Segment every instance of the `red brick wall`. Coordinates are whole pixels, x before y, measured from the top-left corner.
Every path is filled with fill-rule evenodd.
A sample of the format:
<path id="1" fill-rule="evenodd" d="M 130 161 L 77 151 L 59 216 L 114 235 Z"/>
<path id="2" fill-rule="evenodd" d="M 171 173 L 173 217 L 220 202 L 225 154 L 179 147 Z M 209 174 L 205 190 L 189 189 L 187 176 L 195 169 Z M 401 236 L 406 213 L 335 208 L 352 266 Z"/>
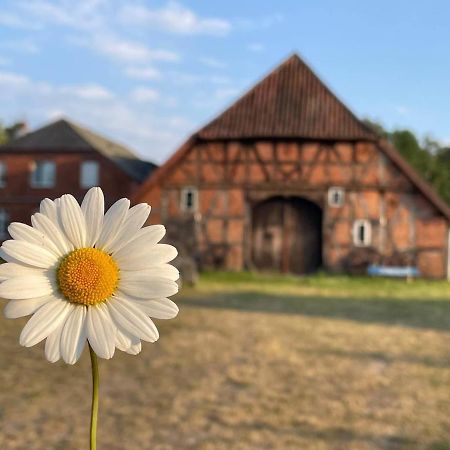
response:
<path id="1" fill-rule="evenodd" d="M 0 161 L 6 164 L 7 168 L 6 183 L 5 187 L 0 188 L 0 208 L 7 210 L 11 221 L 18 221 L 30 223 L 30 216 L 38 209 L 40 201 L 46 197 L 53 199 L 66 193 L 70 193 L 81 200 L 87 189 L 80 188 L 80 169 L 82 161 L 89 160 L 99 161 L 100 185 L 104 191 L 107 204 L 111 204 L 120 197 L 129 197 L 133 190 L 137 188 L 138 183 L 133 180 L 113 163 L 109 160 L 96 152 L 71 153 L 33 152 L 26 153 L 21 151 L 20 153 L 0 152 Z M 48 160 L 56 162 L 56 176 L 55 187 L 46 189 L 31 187 L 30 182 L 31 169 L 33 162 L 38 160 Z"/>

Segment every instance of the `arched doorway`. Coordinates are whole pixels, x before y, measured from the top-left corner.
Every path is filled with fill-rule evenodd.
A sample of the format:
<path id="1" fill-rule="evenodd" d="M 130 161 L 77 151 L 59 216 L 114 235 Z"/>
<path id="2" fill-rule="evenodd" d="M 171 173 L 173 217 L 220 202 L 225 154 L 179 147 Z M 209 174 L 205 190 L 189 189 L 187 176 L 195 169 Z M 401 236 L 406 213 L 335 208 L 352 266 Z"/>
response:
<path id="1" fill-rule="evenodd" d="M 252 256 L 253 264 L 257 269 L 305 274 L 313 272 L 321 266 L 322 260 L 322 212 L 319 206 L 305 199 L 296 197 L 274 197 L 259 203 L 253 208 L 252 221 Z"/>

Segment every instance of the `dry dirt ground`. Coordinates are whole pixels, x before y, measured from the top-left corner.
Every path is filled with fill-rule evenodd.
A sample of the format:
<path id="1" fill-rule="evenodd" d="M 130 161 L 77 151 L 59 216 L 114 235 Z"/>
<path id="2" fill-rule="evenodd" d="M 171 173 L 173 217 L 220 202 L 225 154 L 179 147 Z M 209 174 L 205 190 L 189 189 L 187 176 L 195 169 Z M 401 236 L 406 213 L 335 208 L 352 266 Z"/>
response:
<path id="1" fill-rule="evenodd" d="M 157 344 L 146 344 L 138 358 L 118 352 L 111 361 L 101 361 L 101 399 L 97 450 L 197 450 L 295 449 L 316 450 L 331 449 L 354 450 L 396 449 L 409 450 L 450 450 L 450 289 L 447 283 L 427 283 L 317 277 L 301 279 L 246 275 L 206 274 L 196 289 L 186 288 L 177 298 L 181 311 L 177 320 L 157 322 L 162 336 Z M 42 345 L 27 350 L 18 345 L 18 335 L 25 321 L 0 318 L 0 450 L 87 450 L 90 400 L 90 375 L 88 351 L 76 366 L 45 362 Z"/>

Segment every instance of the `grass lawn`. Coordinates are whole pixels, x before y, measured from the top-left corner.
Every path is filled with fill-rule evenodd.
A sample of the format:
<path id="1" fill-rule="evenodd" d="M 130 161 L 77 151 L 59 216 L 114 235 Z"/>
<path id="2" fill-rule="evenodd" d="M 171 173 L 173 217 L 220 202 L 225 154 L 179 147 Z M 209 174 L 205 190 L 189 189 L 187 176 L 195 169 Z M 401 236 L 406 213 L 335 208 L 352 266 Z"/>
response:
<path id="1" fill-rule="evenodd" d="M 155 345 L 145 344 L 141 356 L 135 357 L 119 353 L 110 361 L 101 361 L 101 398 L 99 450 L 170 450 L 174 449 L 225 450 L 263 449 L 348 450 L 385 449 L 419 450 L 450 450 L 450 283 L 418 281 L 407 283 L 395 280 L 319 276 L 303 278 L 248 274 L 205 273 L 196 288 L 185 287 L 176 298 L 181 310 L 178 320 L 158 321 L 162 339 Z M 18 336 L 25 321 L 0 319 L 0 449 L 85 450 L 87 446 L 90 398 L 89 358 L 86 351 L 80 363 L 74 366 L 45 362 L 42 345 L 27 350 L 18 346 Z"/>

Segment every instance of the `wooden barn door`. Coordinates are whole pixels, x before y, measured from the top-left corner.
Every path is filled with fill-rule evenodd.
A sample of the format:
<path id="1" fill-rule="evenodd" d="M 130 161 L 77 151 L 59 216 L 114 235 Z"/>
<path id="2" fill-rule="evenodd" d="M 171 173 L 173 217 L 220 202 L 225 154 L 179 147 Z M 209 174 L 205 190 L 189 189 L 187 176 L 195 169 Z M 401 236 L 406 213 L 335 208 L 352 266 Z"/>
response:
<path id="1" fill-rule="evenodd" d="M 318 269 L 321 263 L 322 244 L 321 246 L 322 222 L 321 211 L 319 207 L 311 202 L 300 198 L 286 198 L 276 197 L 260 203 L 254 207 L 252 222 L 252 254 L 253 262 L 256 268 L 262 270 L 289 272 L 300 274 L 310 273 Z"/>

